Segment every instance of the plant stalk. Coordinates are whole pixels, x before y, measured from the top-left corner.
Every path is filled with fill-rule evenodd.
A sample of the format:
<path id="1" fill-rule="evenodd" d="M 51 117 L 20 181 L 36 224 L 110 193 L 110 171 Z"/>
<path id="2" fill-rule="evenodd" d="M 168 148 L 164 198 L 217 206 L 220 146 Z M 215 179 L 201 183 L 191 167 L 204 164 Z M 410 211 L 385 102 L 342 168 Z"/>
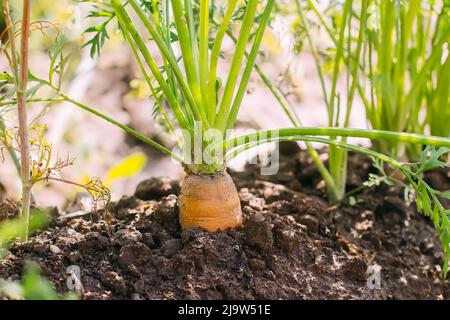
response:
<path id="1" fill-rule="evenodd" d="M 272 137 L 276 136 L 283 137 L 306 136 L 321 136 L 344 137 L 351 137 L 366 138 L 372 140 L 382 140 L 394 142 L 402 142 L 416 144 L 428 145 L 438 147 L 445 147 L 450 148 L 450 138 L 430 136 L 426 136 L 418 134 L 378 130 L 371 130 L 347 128 L 308 128 L 288 128 L 272 130 L 265 130 L 252 133 L 229 139 L 224 144 L 225 150 L 230 150 L 235 147 L 245 144 L 249 141 L 257 141 L 260 139 L 267 139 L 264 137 Z"/>
<path id="2" fill-rule="evenodd" d="M 17 96 L 19 124 L 19 134 L 21 161 L 22 196 L 22 209 L 21 214 L 22 218 L 26 220 L 26 232 L 25 237 L 28 241 L 29 229 L 29 224 L 31 200 L 30 158 L 30 149 L 27 116 L 27 106 L 26 95 L 28 79 L 28 61 L 29 47 L 30 27 L 31 5 L 31 0 L 23 0 L 23 9 L 21 39 L 20 57 L 21 57 L 17 90 Z M 15 41 L 11 38 L 11 44 Z M 16 55 L 14 51 L 12 55 Z"/>

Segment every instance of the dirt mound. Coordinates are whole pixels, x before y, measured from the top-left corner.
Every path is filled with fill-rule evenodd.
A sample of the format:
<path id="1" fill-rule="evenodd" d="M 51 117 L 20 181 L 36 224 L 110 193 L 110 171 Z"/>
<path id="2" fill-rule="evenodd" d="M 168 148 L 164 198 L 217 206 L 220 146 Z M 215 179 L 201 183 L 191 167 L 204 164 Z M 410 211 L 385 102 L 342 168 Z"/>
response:
<path id="1" fill-rule="evenodd" d="M 442 261 L 441 249 L 432 227 L 426 219 L 417 214 L 413 206 L 403 203 L 401 189 L 383 186 L 374 191 L 366 191 L 359 195 L 354 204 L 331 208 L 323 199 L 323 188 L 311 162 L 304 154 L 283 159 L 280 175 L 269 179 L 259 176 L 258 166 L 251 166 L 243 173 L 233 173 L 240 195 L 244 216 L 244 226 L 240 229 L 212 234 L 196 229 L 181 230 L 178 221 L 177 196 L 168 191 L 178 192 L 179 188 L 174 181 L 152 179 L 138 188 L 137 196 L 125 197 L 110 207 L 112 220 L 108 222 L 88 216 L 69 220 L 63 223 L 54 221 L 49 229 L 40 233 L 29 242 L 12 244 L 9 255 L 0 262 L 0 278 L 20 279 L 25 258 L 34 259 L 59 292 L 66 292 L 67 267 L 73 265 L 80 266 L 84 299 L 369 299 L 412 298 L 435 299 L 450 299 L 449 281 L 442 279 L 440 268 Z M 361 183 L 372 169 L 369 159 L 352 156 L 349 186 Z M 371 281 L 380 267 L 380 289 L 374 288 Z M 160 191 L 158 185 L 166 186 Z"/>

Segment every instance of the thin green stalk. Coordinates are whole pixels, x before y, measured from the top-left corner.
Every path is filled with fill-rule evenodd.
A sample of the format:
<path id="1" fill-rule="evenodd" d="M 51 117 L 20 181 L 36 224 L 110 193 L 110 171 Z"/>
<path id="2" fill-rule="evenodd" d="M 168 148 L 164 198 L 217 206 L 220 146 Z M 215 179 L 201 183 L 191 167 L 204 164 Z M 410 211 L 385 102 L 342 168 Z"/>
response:
<path id="1" fill-rule="evenodd" d="M 395 82 L 397 83 L 396 88 L 397 91 L 396 96 L 396 105 L 401 106 L 403 102 L 405 87 L 405 78 L 407 65 L 408 53 L 408 44 L 410 40 L 411 35 L 413 31 L 413 24 L 415 20 L 420 9 L 420 0 L 411 0 L 408 6 L 408 11 L 406 14 L 406 10 L 402 10 L 400 32 L 400 37 L 401 39 L 399 47 L 398 61 L 394 72 Z"/>
<path id="2" fill-rule="evenodd" d="M 171 1 L 173 13 L 176 18 L 174 19 L 175 25 L 178 35 L 180 48 L 182 53 L 182 57 L 184 64 L 189 85 L 192 90 L 195 99 L 199 108 L 203 108 L 201 96 L 200 84 L 199 82 L 200 80 L 196 71 L 197 69 L 194 58 L 192 44 L 188 29 L 188 21 L 186 20 L 186 16 L 183 9 L 183 6 L 180 0 L 173 0 Z M 197 46 L 193 48 L 196 50 Z"/>
<path id="3" fill-rule="evenodd" d="M 300 119 L 295 111 L 284 96 L 276 89 L 269 79 L 264 73 L 258 64 L 254 65 L 255 70 L 263 82 L 272 94 L 287 116 L 291 122 L 295 127 L 303 127 Z M 310 155 L 319 172 L 324 180 L 333 197 L 338 197 L 337 188 L 336 190 L 335 185 L 333 179 L 322 161 L 320 160 L 319 155 L 312 145 L 308 142 L 305 143 L 308 152 Z M 237 40 L 231 32 L 227 32 L 228 35 L 235 43 Z M 248 53 L 245 54 L 248 56 Z"/>
<path id="4" fill-rule="evenodd" d="M 326 87 L 323 73 L 318 54 L 313 43 L 311 34 L 309 26 L 307 23 L 299 0 L 296 0 L 296 5 L 299 16 L 302 24 L 305 30 L 305 34 L 313 57 L 316 65 L 316 69 L 319 77 L 322 91 L 324 99 L 328 112 L 329 116 L 333 113 L 333 106 L 330 104 Z M 328 192 L 331 199 L 340 199 L 343 192 L 336 182 L 336 176 L 333 176 L 325 167 L 318 157 L 317 152 L 313 149 L 311 145 L 307 143 L 307 147 L 314 159 L 315 159 L 316 166 L 319 161 L 323 168 L 318 167 L 326 183 Z M 327 29 L 327 26 L 321 15 L 312 2 L 308 1 L 310 5 L 319 17 L 324 24 Z M 336 41 L 333 34 L 332 39 Z"/>
<path id="5" fill-rule="evenodd" d="M 339 38 L 337 43 L 336 54 L 334 61 L 334 68 L 332 78 L 332 84 L 330 96 L 329 101 L 330 106 L 329 115 L 329 126 L 332 126 L 339 121 L 334 118 L 338 119 L 339 115 L 335 115 L 335 110 L 334 112 L 336 96 L 337 88 L 337 82 L 339 74 L 340 66 L 340 62 L 344 55 L 344 49 L 345 31 L 347 23 L 347 19 L 350 11 L 351 10 L 352 0 L 345 0 L 342 16 L 342 19 L 339 34 Z"/>
<path id="6" fill-rule="evenodd" d="M 86 105 L 71 98 L 62 92 L 57 88 L 50 83 L 47 83 L 48 86 L 53 89 L 56 95 L 57 95 L 66 101 L 106 121 L 112 124 L 149 145 L 170 156 L 178 162 L 182 163 L 183 161 L 180 157 L 165 147 L 157 142 L 145 136 L 133 129 L 96 110 Z"/>
<path id="7" fill-rule="evenodd" d="M 156 26 L 160 26 L 160 20 L 159 7 L 158 0 L 150 0 L 152 1 L 153 15 L 155 23 Z"/>
<path id="8" fill-rule="evenodd" d="M 166 12 L 162 14 L 159 6 L 160 4 L 158 0 L 152 0 L 152 4 L 154 17 L 154 21 L 156 28 L 161 36 L 166 45 L 168 51 L 174 56 L 173 51 L 171 46 L 170 31 L 170 20 L 169 23 L 169 28 L 168 33 L 166 29 L 167 25 L 167 20 L 164 19 L 169 19 L 167 15 L 167 6 L 170 4 L 166 0 Z M 166 57 L 162 55 L 163 62 L 165 71 L 167 75 L 168 84 L 170 89 L 175 92 L 177 91 L 177 88 L 174 77 L 174 73 Z M 189 107 L 184 107 L 184 103 L 180 103 L 179 96 L 175 95 L 176 101 L 182 105 L 183 110 L 186 114 L 187 119 L 190 124 L 194 122 L 192 114 L 192 111 L 187 109 Z M 131 44 L 132 39 L 128 39 L 127 42 Z M 151 88 L 153 96 L 154 94 L 154 89 Z M 136 60 L 139 54 L 135 54 Z M 139 64 L 143 64 L 142 60 Z M 140 13 L 143 10 L 139 10 Z M 166 117 L 165 115 L 162 116 Z"/>
<path id="9" fill-rule="evenodd" d="M 326 22 L 322 14 L 312 0 L 307 0 L 307 2 L 309 6 L 315 13 L 326 30 L 328 34 L 334 43 L 337 43 L 337 40 L 333 32 Z"/>
<path id="10" fill-rule="evenodd" d="M 209 73 L 209 0 L 200 0 L 200 14 L 199 37 L 199 71 L 200 85 L 202 96 L 202 100 L 206 105 L 209 101 L 208 83 Z M 208 114 L 208 118 L 212 118 L 208 113 L 212 109 L 207 107 L 205 112 Z"/>
<path id="11" fill-rule="evenodd" d="M 57 102 L 55 103 L 62 102 L 63 102 L 63 99 L 59 98 L 34 98 L 30 99 L 27 99 L 27 103 L 47 103 L 51 102 L 52 103 Z M 17 100 L 16 99 L 12 99 L 12 100 L 0 102 L 0 107 L 5 106 L 15 105 L 17 104 Z"/>
<path id="12" fill-rule="evenodd" d="M 450 135 L 450 126 L 448 125 L 450 122 L 450 112 L 449 108 L 450 94 L 450 54 L 446 60 L 438 75 L 436 90 L 430 102 L 430 105 L 427 109 L 428 117 L 428 121 L 430 124 L 430 128 L 431 134 L 440 136 L 449 137 Z"/>
<path id="13" fill-rule="evenodd" d="M 431 55 L 426 61 L 420 72 L 416 78 L 410 90 L 407 94 L 405 98 L 404 103 L 400 105 L 396 119 L 397 126 L 397 130 L 402 130 L 405 125 L 406 120 L 404 116 L 406 107 L 413 103 L 422 87 L 427 80 L 427 77 L 435 64 L 440 62 L 442 51 L 442 47 L 447 40 L 448 42 L 448 33 L 445 33 L 440 39 L 437 43 L 433 46 Z M 450 32 L 450 28 L 446 29 Z"/>
<path id="14" fill-rule="evenodd" d="M 268 0 L 264 11 L 261 17 L 257 31 L 255 37 L 252 48 L 248 57 L 241 80 L 228 117 L 227 125 L 227 129 L 233 128 L 236 120 L 239 109 L 246 91 L 247 86 L 258 55 L 261 42 L 263 38 L 266 27 L 269 22 L 270 14 L 274 6 L 275 0 Z M 244 57 L 246 52 L 244 47 Z"/>
<path id="15" fill-rule="evenodd" d="M 208 113 L 210 122 L 213 123 L 217 110 L 216 111 L 217 103 L 217 96 L 216 87 L 217 75 L 218 63 L 223 40 L 224 37 L 227 32 L 231 19 L 237 3 L 237 0 L 229 0 L 228 5 L 225 15 L 216 35 L 211 52 L 210 65 L 208 85 L 209 97 L 209 102 L 208 106 L 210 109 Z"/>
<path id="16" fill-rule="evenodd" d="M 246 10 L 243 22 L 239 35 L 229 74 L 224 90 L 219 110 L 215 123 L 215 127 L 224 132 L 227 126 L 227 122 L 231 103 L 233 98 L 238 77 L 241 66 L 245 53 L 246 46 L 250 36 L 258 3 L 258 0 L 249 0 L 246 7 Z"/>
<path id="17" fill-rule="evenodd" d="M 302 24 L 305 30 L 305 35 L 307 39 L 312 55 L 314 59 L 321 86 L 322 92 L 329 114 L 331 111 L 326 88 L 324 77 L 320 63 L 319 57 L 316 49 L 313 43 L 311 34 L 309 26 L 306 22 L 306 20 L 299 0 L 296 0 L 296 5 L 299 16 Z M 309 4 L 312 6 L 314 4 Z M 310 2 L 312 1 L 307 1 Z"/>
<path id="18" fill-rule="evenodd" d="M 352 83 L 348 94 L 346 115 L 344 123 L 344 127 L 348 127 L 354 98 L 357 87 L 357 85 L 360 80 L 358 76 L 358 68 L 362 50 L 364 37 L 366 30 L 366 23 L 368 12 L 369 0 L 362 0 L 360 15 L 359 32 L 357 41 L 357 45 L 355 55 L 351 55 L 354 63 L 351 67 L 351 75 Z"/>
<path id="19" fill-rule="evenodd" d="M 347 73 L 347 90 L 348 94 L 347 99 L 347 105 L 345 118 L 343 126 L 348 127 L 357 85 L 360 80 L 358 77 L 359 63 L 363 45 L 363 39 L 365 32 L 369 1 L 367 0 L 362 0 L 359 22 L 359 32 L 357 40 L 356 50 L 354 55 L 352 54 L 351 49 L 352 42 L 350 40 L 352 36 L 351 33 L 351 20 L 352 14 L 349 15 L 348 24 L 348 44 L 347 65 L 349 70 Z M 333 200 L 340 200 L 345 194 L 347 175 L 347 164 L 348 154 L 345 149 L 336 149 L 333 145 L 330 149 L 330 170 L 331 174 L 335 179 L 338 191 L 338 198 Z M 343 137 L 342 141 L 346 143 L 346 137 Z M 334 108 L 332 104 L 330 108 Z M 351 79 L 351 84 L 349 84 Z"/>
<path id="20" fill-rule="evenodd" d="M 352 0 L 346 0 L 344 4 L 341 23 L 334 62 L 334 68 L 332 78 L 331 93 L 330 91 L 328 115 L 329 117 L 329 126 L 334 126 L 339 124 L 340 110 L 340 101 L 338 98 L 336 106 L 337 92 L 337 84 L 340 68 L 340 61 L 344 58 L 345 32 L 348 18 L 352 8 Z M 345 195 L 346 177 L 346 170 L 347 162 L 344 163 L 345 159 L 344 150 L 336 148 L 334 145 L 331 145 L 329 151 L 329 171 L 334 180 L 339 195 L 338 199 L 331 199 L 334 200 L 338 200 Z"/>
<path id="21" fill-rule="evenodd" d="M 312 0 L 307 0 L 309 6 L 313 11 L 319 19 L 321 24 L 325 29 L 332 42 L 337 46 L 338 40 L 335 35 L 334 31 L 332 31 L 330 27 L 325 20 L 324 16 L 319 10 Z M 320 71 L 319 77 L 322 83 L 324 82 L 323 78 L 324 78 L 323 73 L 320 66 L 321 64 L 316 51 L 314 48 L 308 24 L 304 16 L 303 11 L 301 8 L 297 7 L 298 11 L 302 10 L 302 12 L 299 12 L 300 17 L 303 15 L 303 19 L 304 23 L 306 36 L 311 48 L 311 53 L 317 57 L 316 61 L 316 65 Z M 351 52 L 347 52 L 347 57 L 343 60 L 347 62 L 350 61 L 354 61 L 354 57 L 351 56 Z M 365 92 L 364 89 L 359 81 L 356 84 L 359 93 Z M 362 94 L 361 97 L 363 102 L 366 107 L 369 106 L 367 99 L 366 100 Z M 328 100 L 328 96 L 326 93 L 325 100 L 326 101 Z M 359 65 L 357 66 L 361 69 L 363 69 L 363 66 Z M 326 87 L 323 83 L 322 88 Z M 329 103 L 326 103 L 328 108 Z"/>
<path id="22" fill-rule="evenodd" d="M 132 37 L 152 72 L 160 87 L 168 101 L 169 104 L 174 112 L 176 118 L 181 128 L 185 129 L 189 129 L 189 127 L 187 119 L 173 92 L 172 92 L 147 48 L 142 38 L 134 26 L 130 17 L 126 13 L 122 5 L 119 0 L 112 0 L 113 6 L 120 24 L 123 32 L 128 32 Z"/>
<path id="23" fill-rule="evenodd" d="M 158 104 L 159 109 L 161 113 L 162 114 L 166 124 L 168 126 L 169 132 L 173 133 L 176 131 L 175 130 L 164 107 L 160 101 L 157 96 L 157 93 L 145 68 L 143 64 L 142 60 L 139 55 L 138 50 L 136 46 L 130 37 L 130 36 L 127 32 L 123 32 L 124 36 L 126 40 L 130 46 L 137 62 L 140 69 L 150 89 L 155 100 L 155 103 Z"/>
<path id="24" fill-rule="evenodd" d="M 270 137 L 277 136 L 281 137 L 298 136 L 327 136 L 352 137 L 365 138 L 373 140 L 383 140 L 416 144 L 428 145 L 438 147 L 446 147 L 450 148 L 450 138 L 448 138 L 407 133 L 378 130 L 371 130 L 347 128 L 336 128 L 331 127 L 327 128 L 287 128 L 272 130 L 265 130 L 244 135 L 230 139 L 224 142 L 224 147 L 226 151 L 249 141 L 256 141 L 263 137 Z"/>
<path id="25" fill-rule="evenodd" d="M 403 163 L 400 162 L 390 157 L 372 150 L 331 139 L 317 137 L 313 137 L 305 135 L 289 135 L 287 136 L 269 137 L 253 142 L 253 146 L 278 141 L 278 142 L 285 141 L 296 141 L 313 142 L 322 143 L 330 145 L 352 151 L 372 157 L 380 160 L 389 164 L 403 172 L 408 172 Z M 227 157 L 228 159 L 232 159 L 241 153 L 248 149 L 240 148 L 237 150 L 231 149 Z M 240 146 L 244 145 L 245 147 L 245 142 Z"/>
<path id="26" fill-rule="evenodd" d="M 191 47 L 193 59 L 193 63 L 195 67 L 196 72 L 198 73 L 199 71 L 199 52 L 198 47 L 199 49 L 198 42 L 198 36 L 195 24 L 194 17 L 194 11 L 192 5 L 192 0 L 184 0 L 184 4 L 186 12 L 186 16 L 188 23 L 188 27 L 189 35 L 191 43 Z"/>
<path id="27" fill-rule="evenodd" d="M 381 43 L 383 44 L 378 47 L 378 53 L 379 67 L 378 71 L 380 74 L 388 76 L 390 73 L 392 63 L 394 34 L 395 28 L 395 14 L 396 10 L 394 1 L 381 1 Z M 384 129 L 393 128 L 394 112 L 394 107 L 391 98 L 390 90 L 391 84 L 389 78 L 385 78 L 378 91 L 379 103 L 384 107 L 380 109 L 382 120 L 382 128 Z"/>
<path id="28" fill-rule="evenodd" d="M 177 61 L 175 57 L 171 51 L 166 45 L 165 41 L 157 31 L 156 28 L 140 8 L 136 1 L 137 0 L 129 0 L 130 5 L 131 5 L 138 16 L 151 35 L 156 44 L 157 44 L 162 56 L 168 61 L 172 72 L 174 73 L 182 91 L 187 98 L 188 103 L 190 107 L 190 111 L 194 114 L 196 120 L 198 121 L 202 120 L 207 130 L 209 127 L 209 122 L 204 111 L 200 106 L 201 102 L 200 100 L 196 101 L 195 97 L 191 88 L 186 82 L 178 65 Z M 124 8 L 122 12 L 124 16 L 127 15 Z M 128 15 L 127 19 L 131 20 Z"/>
<path id="29" fill-rule="evenodd" d="M 70 98 L 61 93 L 59 94 L 67 100 L 65 101 L 72 103 L 72 104 L 81 108 L 97 116 L 118 127 L 137 138 L 151 146 L 170 156 L 178 162 L 182 163 L 182 159 L 165 147 L 153 140 L 132 129 L 109 117 L 104 114 Z"/>

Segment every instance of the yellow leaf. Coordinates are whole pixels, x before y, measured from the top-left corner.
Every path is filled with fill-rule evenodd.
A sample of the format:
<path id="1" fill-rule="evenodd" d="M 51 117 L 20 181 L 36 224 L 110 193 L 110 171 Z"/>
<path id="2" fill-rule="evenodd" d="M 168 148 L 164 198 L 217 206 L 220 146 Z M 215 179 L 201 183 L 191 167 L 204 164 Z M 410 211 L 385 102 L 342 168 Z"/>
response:
<path id="1" fill-rule="evenodd" d="M 110 184 L 118 179 L 122 179 L 131 177 L 135 175 L 141 171 L 145 166 L 147 162 L 147 156 L 143 153 L 136 153 L 127 157 L 123 160 L 117 165 L 111 168 L 107 174 L 105 184 Z"/>

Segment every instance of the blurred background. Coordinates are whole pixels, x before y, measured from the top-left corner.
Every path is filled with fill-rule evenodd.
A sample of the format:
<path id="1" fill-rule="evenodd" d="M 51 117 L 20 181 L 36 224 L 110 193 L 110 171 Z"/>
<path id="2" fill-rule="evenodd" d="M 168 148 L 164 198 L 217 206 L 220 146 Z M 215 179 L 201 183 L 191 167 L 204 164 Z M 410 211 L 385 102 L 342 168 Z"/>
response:
<path id="1" fill-rule="evenodd" d="M 174 144 L 152 115 L 153 102 L 128 47 L 117 32 L 110 32 L 110 39 L 102 50 L 101 56 L 93 59 L 89 55 L 90 48 L 82 46 L 90 39 L 83 31 L 93 22 L 84 18 L 89 14 L 90 4 L 65 0 L 42 0 L 33 2 L 33 19 L 51 22 L 68 39 L 64 53 L 71 55 L 62 89 L 68 95 L 169 146 Z M 53 145 L 54 157 L 74 158 L 73 165 L 62 170 L 65 179 L 83 183 L 94 177 L 102 178 L 112 191 L 113 200 L 119 199 L 122 195 L 132 194 L 139 182 L 152 176 L 168 176 L 176 179 L 182 176 L 182 168 L 168 157 L 127 135 L 119 129 L 69 104 L 43 104 L 36 103 L 28 105 L 32 117 L 40 115 L 35 121 L 47 125 L 46 140 Z M 300 117 L 304 126 L 327 126 L 328 119 L 314 60 L 305 40 L 298 34 L 296 16 L 285 9 L 277 11 L 270 29 L 266 32 L 262 46 L 263 53 L 258 63 L 276 87 L 284 93 Z M 290 127 L 290 122 L 260 78 L 254 73 L 238 119 L 238 130 Z M 57 206 L 62 209 L 75 200 L 78 190 L 70 185 L 56 183 L 38 184 L 33 191 L 40 206 Z M 30 69 L 33 73 L 45 77 L 49 66 L 48 50 L 56 30 L 48 29 L 48 38 L 37 31 L 32 33 Z M 8 197 L 19 198 L 20 183 L 11 160 L 5 154 L 4 161 L 0 163 L 0 181 Z M 360 101 L 355 100 L 349 127 L 367 128 L 364 109 Z M 315 42 L 319 52 L 326 52 L 331 45 L 319 29 L 313 29 Z M 229 64 L 229 54 L 233 49 L 232 41 L 227 41 L 224 47 L 224 57 L 219 72 L 225 75 Z M 17 115 L 12 111 L 3 113 L 7 126 L 13 131 Z M 229 165 L 234 169 L 241 170 L 246 159 L 255 153 L 240 158 Z M 13 16 L 17 19 L 21 14 L 20 9 L 21 1 L 11 1 Z M 2 54 L 0 58 L 0 71 L 8 71 L 8 65 Z M 132 169 L 127 173 L 120 173 L 124 166 Z M 345 86 L 345 80 L 343 76 L 340 85 Z M 350 142 L 367 143 L 354 139 Z"/>

